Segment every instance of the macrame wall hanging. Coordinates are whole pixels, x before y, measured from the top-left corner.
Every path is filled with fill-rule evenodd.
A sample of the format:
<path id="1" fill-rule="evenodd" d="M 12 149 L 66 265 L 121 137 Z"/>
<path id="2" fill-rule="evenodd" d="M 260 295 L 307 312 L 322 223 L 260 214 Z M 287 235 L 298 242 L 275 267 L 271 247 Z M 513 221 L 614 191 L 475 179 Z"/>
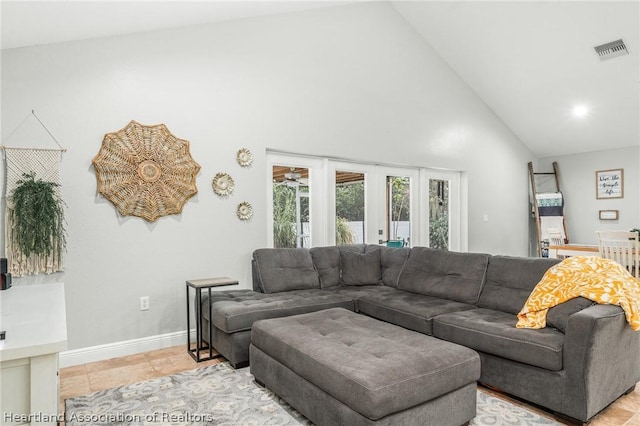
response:
<path id="1" fill-rule="evenodd" d="M 201 167 L 194 161 L 189 152 L 189 142 L 173 135 L 164 124 L 148 126 L 132 121 L 126 127 L 116 132 L 105 134 L 99 153 L 92 159 L 97 179 L 98 192 L 111 201 L 122 216 L 138 216 L 152 223 L 164 215 L 179 214 L 187 200 L 197 193 L 196 176 Z"/>
<path id="2" fill-rule="evenodd" d="M 6 203 L 5 214 L 5 253 L 8 263 L 8 269 L 15 277 L 62 271 L 64 267 L 64 258 L 66 242 L 64 215 L 64 204 L 61 197 L 60 178 L 60 165 L 64 149 L 33 111 L 4 141 L 10 139 L 21 126 L 31 118 L 35 119 L 59 147 L 52 149 L 43 148 L 1 147 L 4 154 L 6 179 L 4 195 Z"/>

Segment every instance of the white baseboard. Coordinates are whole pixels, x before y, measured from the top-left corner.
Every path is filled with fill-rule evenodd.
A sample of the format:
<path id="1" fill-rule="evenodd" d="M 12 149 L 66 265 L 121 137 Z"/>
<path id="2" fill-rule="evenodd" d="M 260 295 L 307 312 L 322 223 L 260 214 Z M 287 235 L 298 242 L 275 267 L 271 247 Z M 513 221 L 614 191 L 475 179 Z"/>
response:
<path id="1" fill-rule="evenodd" d="M 119 342 L 60 352 L 59 361 L 60 368 L 64 368 L 82 364 L 151 351 L 181 345 L 185 345 L 185 351 L 187 338 L 186 331 L 176 332 Z M 194 341 L 195 330 L 192 330 L 192 341 Z"/>

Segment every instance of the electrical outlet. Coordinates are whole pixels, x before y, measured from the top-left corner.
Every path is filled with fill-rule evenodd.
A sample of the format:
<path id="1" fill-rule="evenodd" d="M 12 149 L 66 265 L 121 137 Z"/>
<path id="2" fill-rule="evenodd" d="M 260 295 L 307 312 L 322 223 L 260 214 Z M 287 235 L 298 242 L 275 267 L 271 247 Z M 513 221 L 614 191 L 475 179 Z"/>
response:
<path id="1" fill-rule="evenodd" d="M 144 297 L 140 297 L 140 310 L 142 311 L 149 310 L 150 307 L 149 302 L 149 296 L 142 296 Z"/>

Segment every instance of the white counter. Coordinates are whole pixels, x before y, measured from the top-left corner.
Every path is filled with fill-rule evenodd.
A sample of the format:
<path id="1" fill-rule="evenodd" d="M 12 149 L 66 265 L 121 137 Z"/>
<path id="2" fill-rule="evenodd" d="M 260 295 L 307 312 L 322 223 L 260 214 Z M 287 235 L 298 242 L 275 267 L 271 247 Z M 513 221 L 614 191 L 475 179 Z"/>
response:
<path id="1" fill-rule="evenodd" d="M 55 424 L 55 417 L 58 413 L 59 399 L 58 358 L 59 352 L 67 349 L 66 317 L 64 287 L 63 283 L 16 285 L 7 290 L 0 291 L 0 331 L 6 331 L 6 339 L 0 342 L 0 425 L 35 424 Z"/>

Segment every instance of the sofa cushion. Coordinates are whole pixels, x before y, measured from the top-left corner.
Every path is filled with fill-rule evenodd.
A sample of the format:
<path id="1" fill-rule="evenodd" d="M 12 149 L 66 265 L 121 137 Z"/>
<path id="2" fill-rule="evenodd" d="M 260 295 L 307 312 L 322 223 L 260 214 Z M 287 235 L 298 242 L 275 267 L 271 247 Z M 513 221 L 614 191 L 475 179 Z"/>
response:
<path id="1" fill-rule="evenodd" d="M 406 263 L 399 277 L 398 285 L 399 289 L 435 297 L 439 297 L 457 301 L 463 303 L 476 304 L 484 281 L 487 264 L 490 256 L 486 254 L 452 252 L 422 247 L 413 247 L 410 252 Z"/>
<path id="2" fill-rule="evenodd" d="M 368 245 L 364 244 L 345 244 L 343 245 L 338 245 L 337 247 L 339 250 L 341 254 L 348 251 L 349 252 L 364 253 Z"/>
<path id="3" fill-rule="evenodd" d="M 250 330 L 254 322 L 261 319 L 275 318 L 311 312 L 336 307 L 340 307 L 354 311 L 354 303 L 351 297 L 318 289 L 296 290 L 272 294 L 261 293 L 248 290 L 234 290 L 212 293 L 212 323 L 219 329 L 226 333 L 233 333 L 245 330 Z M 208 303 L 208 296 L 203 295 L 202 308 L 205 319 L 209 320 Z"/>
<path id="4" fill-rule="evenodd" d="M 352 286 L 342 285 L 323 289 L 328 292 L 333 292 L 351 297 L 355 301 L 356 313 L 358 307 L 357 303 L 358 299 L 367 295 L 371 295 L 387 298 L 391 297 L 397 293 L 397 289 L 391 287 L 374 284 L 376 285 L 360 286 Z"/>
<path id="5" fill-rule="evenodd" d="M 559 331 L 549 327 L 542 329 L 519 329 L 514 327 L 517 321 L 516 316 L 509 313 L 481 308 L 469 310 L 440 315 L 433 320 L 433 336 L 462 345 L 478 351 L 549 370 L 558 371 L 563 368 L 563 353 L 564 335 Z"/>
<path id="6" fill-rule="evenodd" d="M 300 248 L 266 248 L 254 250 L 253 254 L 260 290 L 266 293 L 273 293 L 301 289 L 305 289 L 320 288 L 320 281 L 318 273 L 314 267 L 312 258 L 308 249 Z"/>
<path id="7" fill-rule="evenodd" d="M 441 298 L 432 297 L 390 288 L 388 292 L 367 292 L 356 299 L 356 307 L 357 311 L 378 319 L 429 335 L 433 335 L 432 326 L 433 318 L 441 314 L 477 308 L 475 306 Z"/>
<path id="8" fill-rule="evenodd" d="M 408 258 L 411 249 L 407 247 L 400 248 L 380 247 L 380 258 L 382 281 L 384 285 L 396 288 L 398 287 L 398 280 L 401 272 Z"/>
<path id="9" fill-rule="evenodd" d="M 382 274 L 380 262 L 380 249 L 376 246 L 367 246 L 364 252 L 358 252 L 350 250 L 341 250 L 341 283 L 347 285 L 370 285 L 380 283 L 382 279 Z"/>
<path id="10" fill-rule="evenodd" d="M 319 274 L 320 280 L 321 288 L 336 286 L 340 283 L 340 250 L 335 246 L 329 246 L 327 247 L 314 247 L 309 249 L 314 264 Z"/>
<path id="11" fill-rule="evenodd" d="M 487 270 L 486 281 L 478 301 L 478 307 L 502 311 L 516 315 L 522 308 L 533 289 L 550 267 L 556 264 L 561 260 L 556 259 L 511 257 L 507 256 L 491 256 Z"/>

